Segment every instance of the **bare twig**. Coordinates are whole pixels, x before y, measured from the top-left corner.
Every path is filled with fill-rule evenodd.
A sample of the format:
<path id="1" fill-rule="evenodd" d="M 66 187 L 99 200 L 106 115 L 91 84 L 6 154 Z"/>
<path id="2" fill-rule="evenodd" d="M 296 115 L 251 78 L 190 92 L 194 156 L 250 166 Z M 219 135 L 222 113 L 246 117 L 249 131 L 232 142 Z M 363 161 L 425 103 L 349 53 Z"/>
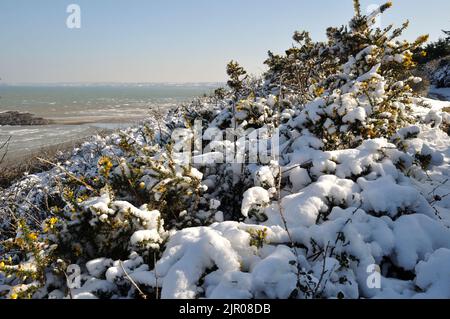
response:
<path id="1" fill-rule="evenodd" d="M 156 297 L 157 301 L 159 299 L 159 295 L 158 278 L 156 268 L 156 255 L 157 254 L 153 253 L 154 264 L 155 280 Z"/>
<path id="2" fill-rule="evenodd" d="M 296 258 L 296 262 L 297 274 L 296 272 L 297 280 L 297 286 L 296 284 L 297 290 L 300 286 L 301 278 L 301 268 L 299 262 L 299 257 L 298 252 L 295 246 L 294 240 L 288 227 L 287 221 L 285 217 L 283 212 L 283 208 L 281 202 L 282 198 L 281 197 L 281 184 L 283 173 L 279 162 L 278 165 L 278 181 L 277 190 L 278 194 L 277 203 L 279 213 L 290 242 L 292 247 L 293 252 Z M 283 96 L 283 75 L 281 75 L 280 82 L 280 89 L 278 103 L 278 118 L 281 118 L 281 111 L 280 102 Z M 279 158 L 281 154 L 278 154 Z"/>
<path id="3" fill-rule="evenodd" d="M 123 265 L 123 263 L 124 262 L 120 261 L 120 265 L 124 273 L 127 278 L 137 290 L 138 291 L 140 296 L 144 299 L 147 299 L 147 295 L 142 291 L 136 283 L 128 274 Z"/>
<path id="4" fill-rule="evenodd" d="M 304 165 L 312 164 L 312 160 L 309 160 L 305 162 L 300 164 L 297 164 L 283 171 L 282 170 L 282 174 L 288 173 L 289 172 L 295 169 Z"/>
<path id="5" fill-rule="evenodd" d="M 84 181 L 74 175 L 60 165 L 59 164 L 55 164 L 47 160 L 37 157 L 38 160 L 42 162 L 50 165 L 60 169 L 71 178 L 78 182 L 84 186 L 89 190 L 93 192 L 98 195 L 99 194 L 98 190 L 97 190 L 88 184 Z"/>
<path id="6" fill-rule="evenodd" d="M 65 270 L 63 269 L 61 269 L 66 279 L 67 284 L 69 282 L 69 278 Z M 69 296 L 70 299 L 73 299 L 72 289 L 70 287 L 66 287 L 68 288 Z"/>
<path id="7" fill-rule="evenodd" d="M 328 250 L 330 246 L 330 245 L 329 241 L 325 249 L 326 250 L 321 253 L 323 253 L 323 257 L 322 268 L 321 274 L 318 282 L 313 293 L 313 298 L 316 298 L 318 295 L 318 291 L 320 287 L 324 277 L 327 272 L 326 267 L 326 262 Z M 324 286 L 321 292 L 323 292 L 323 291 L 325 287 Z"/>
<path id="8" fill-rule="evenodd" d="M 441 187 L 446 184 L 449 180 L 450 179 L 445 179 L 443 182 L 439 183 L 439 185 L 435 187 L 432 191 L 430 191 L 428 195 L 432 195 L 433 193 L 433 196 L 435 192 Z"/>

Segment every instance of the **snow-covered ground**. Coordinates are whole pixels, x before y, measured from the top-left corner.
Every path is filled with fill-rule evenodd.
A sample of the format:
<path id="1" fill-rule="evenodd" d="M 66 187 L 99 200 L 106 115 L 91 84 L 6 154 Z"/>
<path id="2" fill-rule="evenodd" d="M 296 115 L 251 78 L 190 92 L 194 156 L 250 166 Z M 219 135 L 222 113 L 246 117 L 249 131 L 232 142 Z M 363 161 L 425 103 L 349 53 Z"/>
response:
<path id="1" fill-rule="evenodd" d="M 429 93 L 431 97 L 432 97 L 439 100 L 446 101 L 450 101 L 450 88 L 436 88 L 435 86 L 431 86 Z"/>

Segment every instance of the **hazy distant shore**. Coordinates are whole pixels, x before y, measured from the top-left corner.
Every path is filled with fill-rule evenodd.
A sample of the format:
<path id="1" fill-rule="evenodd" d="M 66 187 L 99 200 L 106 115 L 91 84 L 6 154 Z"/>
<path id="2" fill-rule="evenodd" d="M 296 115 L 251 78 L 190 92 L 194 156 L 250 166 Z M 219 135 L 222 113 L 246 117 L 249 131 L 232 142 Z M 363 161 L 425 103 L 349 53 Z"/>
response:
<path id="1" fill-rule="evenodd" d="M 23 113 L 15 111 L 7 111 L 3 112 L 0 112 L 0 125 L 5 126 L 31 126 L 54 125 L 79 125 L 99 123 L 122 123 L 125 121 L 134 122 L 142 119 L 141 115 L 122 117 L 124 116 L 81 116 L 71 117 L 49 118 L 43 118 L 27 112 Z"/>

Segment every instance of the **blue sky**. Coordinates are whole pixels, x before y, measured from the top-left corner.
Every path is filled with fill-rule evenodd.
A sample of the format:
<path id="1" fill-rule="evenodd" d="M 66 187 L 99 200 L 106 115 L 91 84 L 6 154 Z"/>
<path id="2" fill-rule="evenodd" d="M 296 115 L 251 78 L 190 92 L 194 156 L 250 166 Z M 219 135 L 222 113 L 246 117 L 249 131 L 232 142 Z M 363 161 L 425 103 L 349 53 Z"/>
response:
<path id="1" fill-rule="evenodd" d="M 226 80 L 225 65 L 231 59 L 237 60 L 252 73 L 258 74 L 264 71 L 264 61 L 267 51 L 282 52 L 292 44 L 291 35 L 296 30 L 309 30 L 315 40 L 323 40 L 327 26 L 339 26 L 348 21 L 353 11 L 352 0 L 159 0 L 0 0 L 0 76 L 3 82 L 170 82 L 210 82 Z M 399 25 L 406 19 L 411 19 L 411 25 L 404 37 L 411 39 L 428 32 L 433 40 L 442 35 L 440 29 L 450 29 L 450 0 L 393 0 L 394 7 L 382 17 L 382 26 L 392 23 Z M 74 30 L 66 28 L 66 8 L 71 2 L 81 6 L 81 29 Z M 362 2 L 362 7 L 367 8 L 371 4 L 380 4 L 385 1 L 371 0 Z"/>

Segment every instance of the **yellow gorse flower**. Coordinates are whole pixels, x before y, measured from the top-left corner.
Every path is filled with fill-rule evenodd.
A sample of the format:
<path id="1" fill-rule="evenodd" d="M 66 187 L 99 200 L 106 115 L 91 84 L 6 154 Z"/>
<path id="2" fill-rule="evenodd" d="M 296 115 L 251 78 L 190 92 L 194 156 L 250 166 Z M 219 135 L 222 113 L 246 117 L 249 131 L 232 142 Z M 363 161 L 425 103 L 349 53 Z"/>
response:
<path id="1" fill-rule="evenodd" d="M 58 222 L 58 218 L 54 217 L 51 218 L 45 223 L 44 232 L 48 232 L 50 229 L 54 229 L 55 224 Z"/>
<path id="2" fill-rule="evenodd" d="M 416 42 L 419 43 L 423 43 L 428 41 L 429 37 L 428 33 L 427 35 L 422 35 L 417 38 Z"/>
<path id="3" fill-rule="evenodd" d="M 111 161 L 108 157 L 101 157 L 98 163 L 99 166 L 102 166 L 106 168 L 112 168 L 113 165 Z"/>
<path id="4" fill-rule="evenodd" d="M 24 220 L 20 220 L 18 224 L 18 228 L 23 228 L 27 225 L 26 224 Z"/>
<path id="5" fill-rule="evenodd" d="M 412 68 L 416 66 L 416 64 L 413 59 L 413 55 L 409 52 L 404 54 L 404 58 L 403 63 L 404 67 L 408 68 Z"/>
<path id="6" fill-rule="evenodd" d="M 51 226 L 53 226 L 58 222 L 58 218 L 54 217 L 50 218 L 49 222 Z"/>
<path id="7" fill-rule="evenodd" d="M 33 241 L 37 240 L 38 236 L 36 233 L 29 233 L 27 236 L 28 239 Z"/>
<path id="8" fill-rule="evenodd" d="M 10 295 L 10 299 L 18 299 L 18 295 L 15 293 L 14 293 Z"/>
<path id="9" fill-rule="evenodd" d="M 98 165 L 101 169 L 101 173 L 105 175 L 103 176 L 108 176 L 110 171 L 113 166 L 113 164 L 109 157 L 104 156 L 100 158 L 98 162 Z"/>
<path id="10" fill-rule="evenodd" d="M 316 96 L 321 96 L 324 92 L 325 91 L 324 88 L 320 87 L 319 87 L 314 90 L 316 91 L 314 91 Z"/>

